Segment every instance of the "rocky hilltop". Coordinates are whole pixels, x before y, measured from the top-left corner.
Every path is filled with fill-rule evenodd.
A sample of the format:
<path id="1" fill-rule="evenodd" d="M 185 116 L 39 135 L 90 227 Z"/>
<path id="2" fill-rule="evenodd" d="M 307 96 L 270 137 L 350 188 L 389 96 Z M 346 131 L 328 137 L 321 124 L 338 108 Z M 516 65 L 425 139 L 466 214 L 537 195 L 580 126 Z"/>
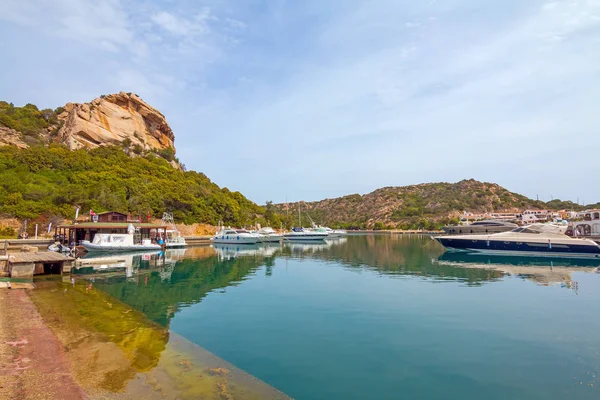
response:
<path id="1" fill-rule="evenodd" d="M 62 143 L 72 150 L 83 148 L 89 149 L 109 145 L 118 145 L 131 150 L 130 154 L 140 154 L 145 151 L 169 151 L 174 155 L 174 134 L 162 113 L 148 104 L 135 94 L 120 92 L 121 93 L 101 96 L 88 103 L 69 103 L 54 110 L 39 110 L 35 105 L 29 104 L 23 107 L 18 107 L 0 100 L 0 146 L 9 145 L 26 148 L 36 144 Z"/>
<path id="2" fill-rule="evenodd" d="M 134 146 L 139 145 L 146 149 L 156 149 L 160 150 L 174 147 L 174 135 L 163 114 L 145 102 L 135 94 L 120 92 L 121 93 L 102 96 L 89 103 L 68 103 L 63 107 L 64 111 L 57 116 L 61 126 L 52 141 L 66 144 L 70 149 L 87 148 L 92 148 L 103 145 L 119 145 L 126 141 Z"/>
<path id="3" fill-rule="evenodd" d="M 299 208 L 318 223 L 336 226 L 362 227 L 369 228 L 378 227 L 403 228 L 434 227 L 458 218 L 464 211 L 479 213 L 499 211 L 516 212 L 525 208 L 546 208 L 546 203 L 529 199 L 525 196 L 511 192 L 497 184 L 482 182 L 471 179 L 453 183 L 430 183 L 399 187 L 385 187 L 364 195 L 355 194 L 337 198 L 311 202 L 292 203 L 286 206 L 293 212 Z M 286 204 L 277 205 L 280 211 L 285 211 Z"/>

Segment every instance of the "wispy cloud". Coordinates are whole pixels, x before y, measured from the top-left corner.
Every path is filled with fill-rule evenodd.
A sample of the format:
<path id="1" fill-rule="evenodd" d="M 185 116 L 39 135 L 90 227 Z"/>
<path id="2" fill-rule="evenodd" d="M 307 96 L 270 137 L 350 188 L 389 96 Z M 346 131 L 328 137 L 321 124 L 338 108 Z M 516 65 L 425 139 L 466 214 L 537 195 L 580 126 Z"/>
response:
<path id="1" fill-rule="evenodd" d="M 376 187 L 472 177 L 497 182 L 530 195 L 600 198 L 600 186 L 589 185 L 590 173 L 572 174 L 567 166 L 576 162 L 579 171 L 594 171 L 593 157 L 579 157 L 598 145 L 596 106 L 600 101 L 600 52 L 594 51 L 600 44 L 600 0 L 478 2 L 474 0 L 458 0 L 421 2 L 386 0 L 241 2 L 208 0 L 200 4 L 191 1 L 155 3 L 109 1 L 101 2 L 62 0 L 50 6 L 42 1 L 21 2 L 0 0 L 3 37 L 24 37 L 47 62 L 49 67 L 22 67 L 7 71 L 48 90 L 24 90 L 12 82 L 0 82 L 0 91 L 14 100 L 45 102 L 89 99 L 99 94 L 128 88 L 160 107 L 176 132 L 179 155 L 190 168 L 201 170 L 217 182 L 246 193 L 255 200 L 312 199 L 372 190 Z M 4 53 L 17 60 L 23 46 L 2 44 Z M 61 68 L 71 68 L 74 72 L 63 75 Z M 53 59 L 58 51 L 62 62 Z M 31 38 L 45 36 L 36 43 Z"/>

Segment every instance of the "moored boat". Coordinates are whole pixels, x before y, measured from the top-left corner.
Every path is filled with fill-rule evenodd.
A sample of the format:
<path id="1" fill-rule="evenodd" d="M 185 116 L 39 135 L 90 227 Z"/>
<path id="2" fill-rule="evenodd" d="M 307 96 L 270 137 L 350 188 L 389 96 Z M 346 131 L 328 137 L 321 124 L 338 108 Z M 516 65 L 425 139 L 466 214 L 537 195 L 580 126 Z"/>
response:
<path id="1" fill-rule="evenodd" d="M 314 232 L 322 232 L 327 233 L 329 239 L 330 238 L 338 238 L 343 237 L 347 235 L 347 231 L 338 229 L 333 229 L 328 227 L 316 226 L 315 227 L 310 229 Z"/>
<path id="2" fill-rule="evenodd" d="M 261 235 L 262 239 L 262 242 L 280 242 L 283 236 L 275 231 L 273 228 L 269 227 L 265 227 L 258 230 L 257 234 Z"/>
<path id="3" fill-rule="evenodd" d="M 534 256 L 553 256 L 581 258 L 600 258 L 600 245 L 589 239 L 572 238 L 564 234 L 564 228 L 555 225 L 543 224 L 532 224 L 524 227 L 520 227 L 508 232 L 504 232 L 487 235 L 447 235 L 434 237 L 438 242 L 448 249 L 463 251 L 505 255 Z"/>
<path id="4" fill-rule="evenodd" d="M 497 233 L 509 231 L 516 229 L 519 225 L 512 223 L 499 220 L 484 220 L 480 221 L 477 221 L 467 225 L 451 225 L 443 227 L 444 232 L 448 234 L 484 234 Z"/>
<path id="5" fill-rule="evenodd" d="M 166 237 L 164 242 L 166 248 L 179 248 L 186 247 L 187 245 L 185 238 L 181 236 L 181 235 L 179 231 L 175 229 L 176 230 L 166 230 Z"/>
<path id="6" fill-rule="evenodd" d="M 255 244 L 261 242 L 262 237 L 257 233 L 253 233 L 244 229 L 234 229 L 229 227 L 227 228 L 221 228 L 215 235 L 212 239 L 213 243 L 228 244 Z"/>
<path id="7" fill-rule="evenodd" d="M 112 252 L 152 250 L 161 250 L 161 246 L 157 244 L 153 244 L 150 239 L 142 239 L 139 243 L 135 243 L 134 240 L 135 229 L 132 224 L 130 224 L 125 234 L 107 233 L 97 233 L 94 237 L 92 242 L 86 240 L 81 242 L 81 245 L 89 252 Z"/>
<path id="8" fill-rule="evenodd" d="M 162 219 L 163 224 L 171 228 L 165 231 L 166 235 L 164 242 L 165 248 L 179 248 L 186 247 L 187 245 L 185 238 L 181 236 L 181 234 L 174 224 L 173 214 L 165 212 Z"/>
<path id="9" fill-rule="evenodd" d="M 321 232 L 312 230 L 308 230 L 303 228 L 292 228 L 292 232 L 288 232 L 283 235 L 284 240 L 299 241 L 321 241 L 325 240 L 329 235 L 325 232 Z"/>

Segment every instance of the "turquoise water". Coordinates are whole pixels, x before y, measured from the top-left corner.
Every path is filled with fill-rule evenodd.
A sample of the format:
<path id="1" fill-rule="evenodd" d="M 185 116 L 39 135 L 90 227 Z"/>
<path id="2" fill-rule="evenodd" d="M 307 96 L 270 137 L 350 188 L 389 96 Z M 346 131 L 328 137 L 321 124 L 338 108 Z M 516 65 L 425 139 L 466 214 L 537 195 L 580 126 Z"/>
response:
<path id="1" fill-rule="evenodd" d="M 473 256 L 446 253 L 438 244 L 426 237 L 354 236 L 321 244 L 206 249 L 167 254 L 167 258 L 140 262 L 135 272 L 149 274 L 96 279 L 96 286 L 145 313 L 150 318 L 296 399 L 567 399 L 599 399 L 600 351 L 599 334 L 600 274 L 593 272 L 600 262 L 571 260 Z"/>

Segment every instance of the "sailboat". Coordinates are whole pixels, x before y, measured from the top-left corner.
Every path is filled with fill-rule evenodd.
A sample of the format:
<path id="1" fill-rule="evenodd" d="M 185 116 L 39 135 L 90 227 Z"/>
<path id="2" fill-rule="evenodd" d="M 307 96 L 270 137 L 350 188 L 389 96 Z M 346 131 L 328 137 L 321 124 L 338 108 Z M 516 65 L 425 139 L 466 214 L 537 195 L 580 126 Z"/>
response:
<path id="1" fill-rule="evenodd" d="M 299 220 L 299 227 L 294 227 L 291 232 L 283 234 L 284 240 L 299 241 L 322 241 L 328 237 L 328 232 L 315 231 L 311 229 L 306 229 L 302 228 L 301 216 L 300 212 L 300 208 L 298 208 Z"/>

